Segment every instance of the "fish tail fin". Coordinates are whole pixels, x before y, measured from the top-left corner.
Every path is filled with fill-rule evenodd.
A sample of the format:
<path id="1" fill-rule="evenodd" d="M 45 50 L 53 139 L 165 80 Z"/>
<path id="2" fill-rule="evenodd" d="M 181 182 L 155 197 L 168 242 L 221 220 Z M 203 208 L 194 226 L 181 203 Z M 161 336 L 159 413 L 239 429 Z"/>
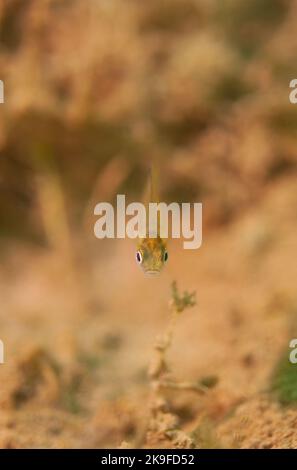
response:
<path id="1" fill-rule="evenodd" d="M 156 156 L 153 156 L 151 162 L 150 171 L 149 182 L 150 190 L 149 188 L 150 193 L 149 194 L 150 202 L 154 202 L 158 203 L 159 201 L 159 168 L 157 158 Z"/>

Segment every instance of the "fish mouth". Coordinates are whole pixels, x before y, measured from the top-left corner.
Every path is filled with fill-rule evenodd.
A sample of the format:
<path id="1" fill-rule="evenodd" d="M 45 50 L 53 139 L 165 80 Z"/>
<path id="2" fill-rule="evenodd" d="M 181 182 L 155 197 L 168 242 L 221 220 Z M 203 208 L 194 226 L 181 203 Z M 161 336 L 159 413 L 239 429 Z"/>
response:
<path id="1" fill-rule="evenodd" d="M 161 272 L 158 270 L 149 270 L 145 271 L 145 273 L 148 277 L 152 277 L 156 276 Z"/>

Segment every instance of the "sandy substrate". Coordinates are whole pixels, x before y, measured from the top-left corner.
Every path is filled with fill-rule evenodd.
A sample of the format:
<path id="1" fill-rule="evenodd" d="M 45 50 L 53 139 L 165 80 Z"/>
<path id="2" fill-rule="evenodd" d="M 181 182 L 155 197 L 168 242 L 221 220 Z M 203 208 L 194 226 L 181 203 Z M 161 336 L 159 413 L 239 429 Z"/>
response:
<path id="1" fill-rule="evenodd" d="M 263 196 L 260 203 L 237 217 L 235 221 L 214 231 L 205 230 L 202 249 L 194 252 L 182 250 L 180 243 L 169 243 L 170 260 L 166 269 L 158 279 L 146 279 L 134 262 L 134 245 L 131 241 L 96 242 L 83 275 L 75 273 L 62 263 L 60 255 L 45 249 L 16 245 L 7 248 L 0 273 L 1 316 L 0 321 L 0 334 L 5 346 L 5 364 L 0 367 L 1 393 L 0 446 L 27 448 L 44 447 L 177 446 L 268 448 L 297 447 L 297 409 L 283 409 L 268 392 L 271 373 L 294 332 L 290 328 L 297 303 L 296 290 L 297 269 L 296 258 L 297 204 L 296 177 L 277 181 Z M 143 436 L 149 409 L 150 388 L 146 373 L 152 354 L 155 337 L 166 330 L 169 317 L 170 284 L 175 279 L 180 288 L 196 291 L 197 305 L 183 313 L 178 320 L 169 357 L 172 376 L 179 381 L 197 381 L 206 376 L 216 376 L 218 384 L 202 397 L 192 392 L 178 391 L 170 393 L 171 414 L 176 420 L 175 426 L 193 440 L 163 439 L 160 433 L 151 432 L 147 441 Z"/>

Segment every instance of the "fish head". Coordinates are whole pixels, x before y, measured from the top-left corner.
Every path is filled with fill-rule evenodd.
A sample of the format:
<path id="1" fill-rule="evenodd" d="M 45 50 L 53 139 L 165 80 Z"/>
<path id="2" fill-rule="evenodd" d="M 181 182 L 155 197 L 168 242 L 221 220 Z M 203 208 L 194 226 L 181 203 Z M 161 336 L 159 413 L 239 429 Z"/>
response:
<path id="1" fill-rule="evenodd" d="M 158 236 L 156 237 L 147 237 L 142 239 L 139 244 L 136 254 L 136 261 L 141 267 L 145 274 L 149 276 L 154 276 L 159 274 L 168 259 L 168 254 L 165 242 Z"/>

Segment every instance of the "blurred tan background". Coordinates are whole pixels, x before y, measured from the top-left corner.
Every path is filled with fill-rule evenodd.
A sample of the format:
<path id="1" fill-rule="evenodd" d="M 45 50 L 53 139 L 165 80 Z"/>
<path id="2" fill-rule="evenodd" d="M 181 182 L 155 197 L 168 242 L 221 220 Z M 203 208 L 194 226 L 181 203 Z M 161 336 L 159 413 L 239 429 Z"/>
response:
<path id="1" fill-rule="evenodd" d="M 181 289 L 195 290 L 198 304 L 179 318 L 170 355 L 171 372 L 180 380 L 195 381 L 214 375 L 218 384 L 202 398 L 188 391 L 172 394 L 172 411 L 181 429 L 196 447 L 297 447 L 297 411 L 283 407 L 270 391 L 273 372 L 295 331 L 297 265 L 296 261 L 297 199 L 297 107 L 289 103 L 289 81 L 297 77 L 297 4 L 292 0 L 124 0 L 0 0 L 0 75 L 5 87 L 5 103 L 0 106 L 0 296 L 1 302 L 0 335 L 5 347 L 5 364 L 0 366 L 1 406 L 0 447 L 42 447 L 179 446 L 161 432 L 145 440 L 141 435 L 148 410 L 149 382 L 146 372 L 152 354 L 155 337 L 167 329 L 171 281 L 176 280 Z M 183 250 L 181 241 L 169 241 L 169 261 L 160 278 L 147 279 L 135 263 L 135 243 L 130 240 L 95 240 L 93 233 L 95 203 L 115 200 L 116 193 L 126 194 L 129 201 L 141 199 L 151 156 L 157 156 L 161 165 L 161 193 L 164 201 L 203 202 L 203 247 L 198 250 Z"/>

